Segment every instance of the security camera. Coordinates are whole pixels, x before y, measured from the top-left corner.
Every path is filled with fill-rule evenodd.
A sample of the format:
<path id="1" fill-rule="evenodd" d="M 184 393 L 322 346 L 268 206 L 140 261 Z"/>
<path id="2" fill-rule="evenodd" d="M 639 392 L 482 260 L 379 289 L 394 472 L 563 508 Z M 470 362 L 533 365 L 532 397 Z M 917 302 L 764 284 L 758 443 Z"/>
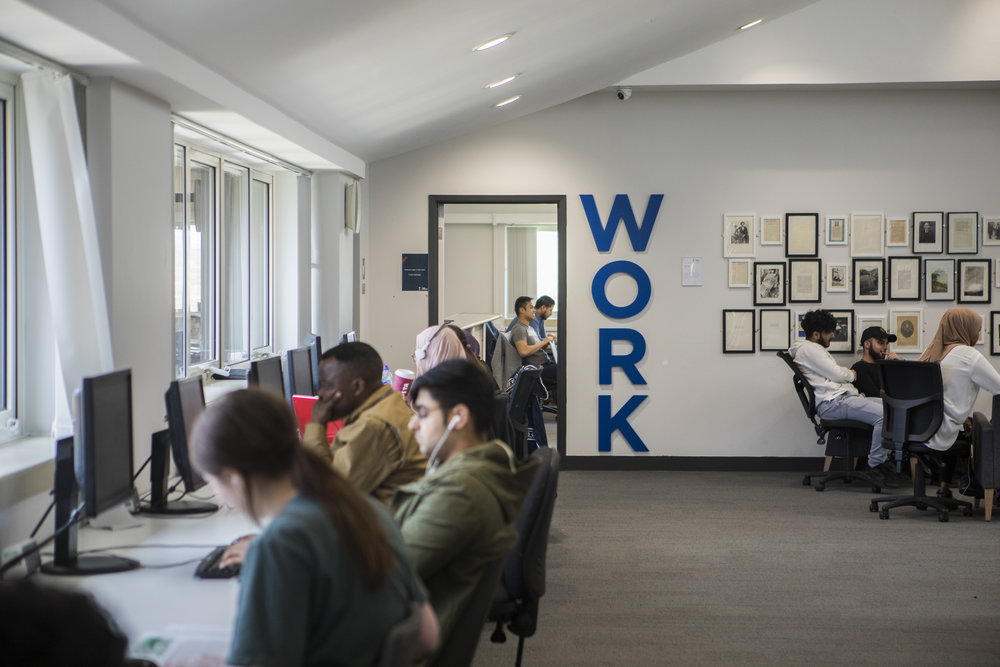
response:
<path id="1" fill-rule="evenodd" d="M 632 88 L 618 88 L 616 91 L 616 95 L 619 100 L 623 101 L 627 100 L 631 97 L 632 93 Z"/>

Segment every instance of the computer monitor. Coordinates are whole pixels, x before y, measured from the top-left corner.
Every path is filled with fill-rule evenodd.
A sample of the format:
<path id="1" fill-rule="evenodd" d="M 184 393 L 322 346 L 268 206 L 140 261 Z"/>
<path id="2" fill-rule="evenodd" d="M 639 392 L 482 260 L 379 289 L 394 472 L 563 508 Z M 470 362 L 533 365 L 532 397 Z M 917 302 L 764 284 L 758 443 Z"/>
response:
<path id="1" fill-rule="evenodd" d="M 319 377 L 319 363 L 323 351 L 322 348 L 321 336 L 317 334 L 309 334 L 305 339 L 304 344 L 312 348 L 312 371 L 314 383 L 313 390 L 313 395 L 318 395 L 320 382 Z"/>
<path id="2" fill-rule="evenodd" d="M 57 442 L 55 484 L 56 528 L 69 524 L 77 513 L 91 518 L 120 505 L 134 496 L 133 476 L 132 396 L 131 369 L 84 378 L 76 396 L 76 433 L 73 439 L 65 438 Z M 42 566 L 44 571 L 51 574 L 94 574 L 123 571 L 140 567 L 136 560 L 107 555 L 77 557 L 75 522 L 56 538 L 55 560 Z"/>
<path id="3" fill-rule="evenodd" d="M 285 392 L 280 355 L 252 361 L 247 379 L 249 387 L 254 387 L 271 392 L 283 397 Z"/>
<path id="4" fill-rule="evenodd" d="M 287 384 L 287 397 L 290 403 L 292 395 L 303 395 L 310 396 L 315 395 L 314 390 L 315 383 L 313 375 L 312 356 L 312 347 L 301 347 L 292 350 L 288 350 L 286 354 Z"/>
<path id="5" fill-rule="evenodd" d="M 151 470 L 152 486 L 151 497 L 148 506 L 143 506 L 142 511 L 153 514 L 197 514 L 215 512 L 218 508 L 217 504 L 196 500 L 168 500 L 169 458 L 172 450 L 175 468 L 183 483 L 187 493 L 192 493 L 206 484 L 191 463 L 189 453 L 189 439 L 195 422 L 206 408 L 201 375 L 172 381 L 165 395 L 168 429 L 152 434 Z"/>

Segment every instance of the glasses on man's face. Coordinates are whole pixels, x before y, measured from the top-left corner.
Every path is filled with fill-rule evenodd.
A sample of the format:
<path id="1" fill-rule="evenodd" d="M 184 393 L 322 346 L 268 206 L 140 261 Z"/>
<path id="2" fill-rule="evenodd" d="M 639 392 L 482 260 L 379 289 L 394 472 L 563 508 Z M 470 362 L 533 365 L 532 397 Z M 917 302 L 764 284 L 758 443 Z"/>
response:
<path id="1" fill-rule="evenodd" d="M 441 410 L 441 406 L 434 407 L 430 407 L 422 405 L 417 405 L 412 408 L 415 415 L 421 420 L 426 418 L 433 412 Z"/>

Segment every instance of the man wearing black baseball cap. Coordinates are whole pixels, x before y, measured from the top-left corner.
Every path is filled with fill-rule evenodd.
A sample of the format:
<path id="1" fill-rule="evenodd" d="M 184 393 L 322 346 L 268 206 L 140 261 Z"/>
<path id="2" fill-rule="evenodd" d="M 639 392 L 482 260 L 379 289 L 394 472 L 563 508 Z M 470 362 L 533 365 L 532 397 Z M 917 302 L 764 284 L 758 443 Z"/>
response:
<path id="1" fill-rule="evenodd" d="M 897 336 L 887 332 L 884 328 L 877 326 L 872 326 L 865 329 L 861 336 L 862 359 L 855 363 L 852 367 L 856 374 L 853 384 L 865 396 L 879 399 L 881 392 L 881 379 L 875 362 L 882 359 L 899 360 L 900 356 L 888 352 L 888 343 L 897 341 Z"/>

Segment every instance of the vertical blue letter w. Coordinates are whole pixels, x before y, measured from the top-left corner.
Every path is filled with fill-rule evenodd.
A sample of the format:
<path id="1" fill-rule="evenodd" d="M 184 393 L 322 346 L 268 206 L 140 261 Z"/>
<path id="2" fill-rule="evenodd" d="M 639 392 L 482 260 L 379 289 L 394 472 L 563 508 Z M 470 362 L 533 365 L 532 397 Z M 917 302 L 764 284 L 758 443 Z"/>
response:
<path id="1" fill-rule="evenodd" d="M 643 219 L 642 226 L 638 225 L 627 195 L 617 193 L 606 226 L 602 222 L 593 195 L 581 193 L 580 197 L 597 247 L 600 252 L 610 251 L 620 222 L 624 222 L 634 252 L 645 252 L 664 194 L 651 194 Z"/>

